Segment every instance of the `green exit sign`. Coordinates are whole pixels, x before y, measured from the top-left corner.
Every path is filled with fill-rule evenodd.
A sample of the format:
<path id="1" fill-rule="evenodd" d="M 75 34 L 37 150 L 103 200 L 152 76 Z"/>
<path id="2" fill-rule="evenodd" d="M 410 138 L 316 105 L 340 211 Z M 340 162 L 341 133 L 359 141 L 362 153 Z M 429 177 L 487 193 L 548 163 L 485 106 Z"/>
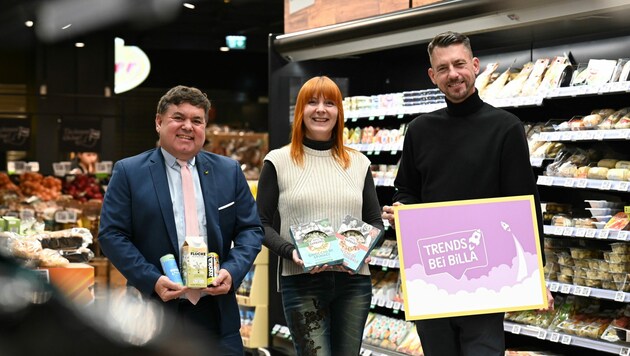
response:
<path id="1" fill-rule="evenodd" d="M 236 35 L 228 35 L 230 36 L 226 36 L 226 44 L 228 48 L 233 49 L 241 49 L 241 50 L 246 48 L 246 36 Z"/>

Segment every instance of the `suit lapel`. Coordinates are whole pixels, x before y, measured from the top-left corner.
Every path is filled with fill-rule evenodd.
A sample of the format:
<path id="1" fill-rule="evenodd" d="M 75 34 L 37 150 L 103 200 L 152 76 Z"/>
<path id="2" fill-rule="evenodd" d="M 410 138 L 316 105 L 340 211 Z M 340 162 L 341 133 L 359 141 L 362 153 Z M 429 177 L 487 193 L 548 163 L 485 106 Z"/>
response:
<path id="1" fill-rule="evenodd" d="M 208 251 L 213 252 L 217 252 L 220 256 L 223 246 L 223 242 L 221 238 L 220 224 L 218 213 L 218 204 L 216 199 L 216 195 L 213 190 L 217 189 L 217 183 L 213 168 L 208 158 L 202 154 L 198 154 L 196 157 L 198 164 L 198 171 L 204 203 L 207 224 L 206 224 L 208 244 Z"/>
<path id="2" fill-rule="evenodd" d="M 166 169 L 163 157 L 159 149 L 156 149 L 150 158 L 151 162 L 149 168 L 159 205 L 169 238 L 176 254 L 176 260 L 179 260 L 179 246 L 172 204 L 168 182 L 166 174 Z"/>

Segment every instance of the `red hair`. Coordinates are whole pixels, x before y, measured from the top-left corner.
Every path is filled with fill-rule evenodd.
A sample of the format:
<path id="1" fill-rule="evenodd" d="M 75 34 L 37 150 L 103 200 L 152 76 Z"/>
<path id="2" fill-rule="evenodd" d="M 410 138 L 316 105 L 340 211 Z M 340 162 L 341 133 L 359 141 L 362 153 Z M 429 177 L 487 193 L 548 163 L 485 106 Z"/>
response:
<path id="1" fill-rule="evenodd" d="M 338 110 L 337 122 L 333 128 L 332 137 L 333 142 L 332 149 L 332 154 L 334 158 L 342 167 L 347 168 L 350 164 L 350 157 L 348 151 L 351 150 L 343 145 L 344 116 L 342 95 L 338 86 L 329 78 L 325 76 L 318 76 L 310 79 L 301 87 L 296 100 L 292 136 L 290 146 L 290 151 L 293 161 L 302 167 L 304 160 L 303 140 L 305 135 L 305 127 L 303 122 L 304 116 L 304 108 L 307 104 L 309 99 L 314 98 L 323 97 L 334 102 Z"/>

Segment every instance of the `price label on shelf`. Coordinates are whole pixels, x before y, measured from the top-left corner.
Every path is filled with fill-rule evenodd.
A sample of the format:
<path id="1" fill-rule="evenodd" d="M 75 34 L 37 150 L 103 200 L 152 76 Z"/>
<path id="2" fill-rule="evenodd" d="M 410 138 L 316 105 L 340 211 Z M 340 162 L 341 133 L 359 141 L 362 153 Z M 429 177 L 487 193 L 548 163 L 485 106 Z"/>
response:
<path id="1" fill-rule="evenodd" d="M 600 190 L 610 190 L 612 186 L 612 182 L 608 180 L 605 180 L 601 182 Z"/>
<path id="2" fill-rule="evenodd" d="M 389 300 L 385 303 L 385 307 L 389 309 L 393 309 L 394 302 L 390 300 Z"/>
<path id="3" fill-rule="evenodd" d="M 378 120 L 384 120 L 385 119 L 385 115 L 380 115 L 378 118 Z"/>
<path id="4" fill-rule="evenodd" d="M 554 235 L 557 235 L 562 236 L 564 231 L 564 227 L 560 226 L 557 227 L 556 226 L 553 232 Z"/>
<path id="5" fill-rule="evenodd" d="M 552 292 L 557 292 L 559 289 L 559 284 L 557 283 L 551 283 L 549 286 L 549 290 Z"/>
<path id="6" fill-rule="evenodd" d="M 513 325 L 512 329 L 512 333 L 517 335 L 521 333 L 521 326 L 519 325 Z"/>
<path id="7" fill-rule="evenodd" d="M 561 334 L 553 332 L 555 333 L 551 333 L 550 337 L 550 341 L 555 342 L 559 342 L 560 338 L 560 335 Z"/>
<path id="8" fill-rule="evenodd" d="M 586 188 L 588 181 L 585 179 L 577 179 L 576 182 L 575 186 L 579 188 Z"/>
<path id="9" fill-rule="evenodd" d="M 563 186 L 569 188 L 573 188 L 575 184 L 575 180 L 571 178 L 565 178 L 565 180 Z"/>
<path id="10" fill-rule="evenodd" d="M 571 291 L 571 285 L 567 284 L 563 284 L 560 289 L 561 292 L 567 294 L 569 294 Z"/>
<path id="11" fill-rule="evenodd" d="M 582 287 L 582 290 L 580 295 L 585 297 L 589 297 L 591 294 L 591 290 L 593 290 L 589 287 Z"/>
<path id="12" fill-rule="evenodd" d="M 619 231 L 617 237 L 617 239 L 625 241 L 628 240 L 629 232 L 627 231 Z"/>
<path id="13" fill-rule="evenodd" d="M 544 159 L 541 157 L 530 157 L 530 164 L 534 167 L 541 167 Z"/>
<path id="14" fill-rule="evenodd" d="M 562 235 L 565 236 L 572 236 L 573 234 L 574 229 L 571 227 L 564 227 Z"/>
<path id="15" fill-rule="evenodd" d="M 372 309 L 376 304 L 377 300 L 375 296 L 372 296 L 371 300 L 371 304 L 370 302 Z"/>
<path id="16" fill-rule="evenodd" d="M 569 335 L 562 335 L 560 342 L 563 344 L 568 345 L 570 345 L 572 340 L 571 336 Z"/>
<path id="17" fill-rule="evenodd" d="M 380 307 L 384 307 L 385 305 L 385 300 L 381 298 L 382 299 L 378 299 L 376 305 Z"/>
<path id="18" fill-rule="evenodd" d="M 609 235 L 610 231 L 611 230 L 605 229 L 601 229 L 603 230 L 599 230 L 597 237 L 600 239 L 607 239 Z"/>
<path id="19" fill-rule="evenodd" d="M 394 311 L 396 311 L 400 310 L 402 305 L 400 302 L 395 302 L 394 301 L 392 309 L 393 307 Z"/>
<path id="20" fill-rule="evenodd" d="M 371 121 L 375 120 L 375 117 L 373 116 L 369 116 L 368 120 Z"/>
<path id="21" fill-rule="evenodd" d="M 583 295 L 582 294 L 582 291 L 583 287 L 579 286 L 575 286 L 575 288 L 573 290 L 572 294 L 579 296 Z"/>
<path id="22" fill-rule="evenodd" d="M 404 116 L 404 114 L 398 114 L 397 117 L 397 119 L 402 119 Z"/>
<path id="23" fill-rule="evenodd" d="M 616 188 L 616 190 L 621 191 L 622 191 L 626 192 L 630 186 L 630 182 L 619 182 L 619 183 Z"/>
<path id="24" fill-rule="evenodd" d="M 577 228 L 575 234 L 576 237 L 585 237 L 586 232 L 586 228 Z"/>
<path id="25" fill-rule="evenodd" d="M 597 230 L 595 229 L 587 229 L 585 235 L 585 237 L 590 238 L 594 238 L 597 232 Z"/>
<path id="26" fill-rule="evenodd" d="M 593 139 L 596 140 L 602 141 L 604 138 L 604 132 L 602 131 L 596 131 L 593 136 Z"/>
<path id="27" fill-rule="evenodd" d="M 553 185 L 553 177 L 547 176 L 539 176 L 537 182 L 538 185 L 542 185 L 549 186 Z"/>
<path id="28" fill-rule="evenodd" d="M 370 356 L 372 355 L 372 351 L 367 349 L 364 349 L 362 353 L 360 354 L 363 356 Z"/>
<path id="29" fill-rule="evenodd" d="M 629 356 L 630 354 L 630 348 L 625 347 L 621 347 L 619 354 L 621 356 Z"/>
<path id="30" fill-rule="evenodd" d="M 547 331 L 545 330 L 539 330 L 538 335 L 537 333 L 537 338 L 543 340 L 545 340 L 547 335 Z"/>
<path id="31" fill-rule="evenodd" d="M 625 300 L 625 292 L 619 291 L 615 293 L 614 300 L 618 302 L 624 302 Z"/>

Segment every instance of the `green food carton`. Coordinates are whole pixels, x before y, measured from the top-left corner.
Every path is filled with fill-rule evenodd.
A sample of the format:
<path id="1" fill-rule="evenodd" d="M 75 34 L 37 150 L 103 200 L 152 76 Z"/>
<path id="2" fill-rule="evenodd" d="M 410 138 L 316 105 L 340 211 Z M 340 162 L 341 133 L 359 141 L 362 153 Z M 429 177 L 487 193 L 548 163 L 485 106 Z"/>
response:
<path id="1" fill-rule="evenodd" d="M 300 257 L 304 262 L 304 270 L 309 271 L 317 266 L 328 265 L 338 265 L 343 262 L 344 257 L 334 230 L 329 221 L 326 217 L 325 219 L 314 221 L 308 223 L 295 225 L 290 226 L 290 233 Z"/>

